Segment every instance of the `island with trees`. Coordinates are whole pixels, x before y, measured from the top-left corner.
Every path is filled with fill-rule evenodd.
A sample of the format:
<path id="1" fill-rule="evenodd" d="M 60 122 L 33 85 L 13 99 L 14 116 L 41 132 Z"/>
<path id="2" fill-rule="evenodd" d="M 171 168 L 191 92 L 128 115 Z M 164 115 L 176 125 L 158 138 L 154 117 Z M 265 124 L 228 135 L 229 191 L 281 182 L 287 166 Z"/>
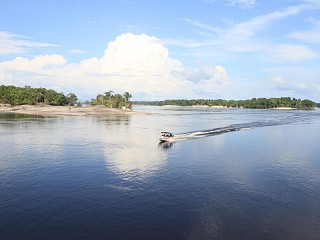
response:
<path id="1" fill-rule="evenodd" d="M 132 104 L 141 105 L 149 105 L 162 106 L 166 105 L 187 106 L 205 106 L 210 107 L 243 108 L 260 109 L 281 108 L 304 109 L 314 109 L 317 107 L 317 103 L 307 99 L 303 100 L 289 97 L 283 97 L 279 98 L 253 98 L 249 100 L 228 100 L 218 99 L 214 100 L 210 99 L 193 99 L 189 100 L 181 99 L 175 99 L 160 101 L 136 101 Z"/>
<path id="2" fill-rule="evenodd" d="M 29 86 L 21 87 L 0 85 L 0 112 L 9 112 L 39 115 L 93 115 L 116 114 L 136 114 L 137 112 L 131 111 L 132 105 L 130 98 L 133 96 L 128 92 L 121 94 L 115 93 L 111 90 L 102 94 L 98 94 L 96 98 L 91 100 L 90 104 L 83 105 L 78 101 L 78 97 L 73 92 L 66 95 L 62 93 L 59 93 L 51 89 L 48 90 L 44 88 L 32 88 Z"/>
<path id="3" fill-rule="evenodd" d="M 96 98 L 91 100 L 91 104 L 94 105 L 103 105 L 110 108 L 128 109 L 132 109 L 132 102 L 131 104 L 130 99 L 132 96 L 129 92 L 125 92 L 123 95 L 119 94 L 113 94 L 115 93 L 111 90 L 107 92 L 106 92 L 103 94 L 98 94 Z"/>

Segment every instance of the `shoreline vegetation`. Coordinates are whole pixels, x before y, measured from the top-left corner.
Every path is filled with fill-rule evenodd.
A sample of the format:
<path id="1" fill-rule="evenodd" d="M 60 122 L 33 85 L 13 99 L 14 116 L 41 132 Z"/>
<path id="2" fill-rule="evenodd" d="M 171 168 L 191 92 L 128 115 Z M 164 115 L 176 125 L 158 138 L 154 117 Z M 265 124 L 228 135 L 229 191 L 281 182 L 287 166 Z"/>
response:
<path id="1" fill-rule="evenodd" d="M 48 90 L 44 88 L 32 88 L 29 86 L 21 87 L 11 86 L 13 85 L 8 86 L 0 85 L 0 104 L 10 104 L 11 106 L 28 105 L 41 105 L 64 106 L 76 106 L 80 107 L 82 104 L 78 101 L 78 97 L 74 93 L 70 93 L 65 96 L 63 92 L 59 93 L 51 89 Z M 126 92 L 122 95 L 114 92 L 111 90 L 102 94 L 98 94 L 96 98 L 88 101 L 89 105 L 103 105 L 110 108 L 127 109 L 132 109 L 132 104 L 130 100 L 132 96 L 129 92 Z"/>
<path id="2" fill-rule="evenodd" d="M 238 108 L 261 109 L 298 109 L 305 110 L 316 109 L 320 104 L 307 99 L 302 100 L 289 97 L 282 97 L 280 98 L 255 98 L 248 100 L 228 100 L 218 99 L 214 100 L 210 99 L 193 99 L 189 100 L 181 99 L 176 99 L 160 101 L 136 101 L 132 104 L 139 105 L 163 106 L 170 105 L 174 106 L 195 107 L 201 107 L 224 108 Z"/>
<path id="3" fill-rule="evenodd" d="M 262 109 L 316 109 L 320 104 L 307 99 L 302 100 L 288 97 L 274 98 L 254 98 L 250 100 L 225 100 L 219 99 L 215 100 L 209 99 L 193 99 L 189 100 L 181 99 L 175 99 L 160 101 L 137 101 L 131 102 L 130 99 L 133 96 L 128 92 L 121 94 L 115 93 L 111 90 L 102 94 L 98 94 L 95 99 L 91 99 L 91 101 L 86 101 L 84 104 L 79 102 L 77 97 L 73 92 L 66 95 L 50 89 L 40 88 L 32 88 L 29 86 L 21 87 L 0 85 L 0 112 L 26 114 L 32 115 L 53 116 L 65 115 L 74 116 L 97 115 L 120 114 L 146 114 L 148 113 L 132 111 L 132 104 L 139 105 L 164 106 L 170 105 L 175 106 L 201 107 L 224 108 L 239 108 Z"/>
<path id="4" fill-rule="evenodd" d="M 123 95 L 115 93 L 111 90 L 102 94 L 98 94 L 96 98 L 83 104 L 79 102 L 76 94 L 72 93 L 65 95 L 63 93 L 59 93 L 53 90 L 48 90 L 44 88 L 32 88 L 29 86 L 22 87 L 8 86 L 0 85 L 0 112 L 48 116 L 63 115 L 75 116 L 94 115 L 125 114 L 146 114 L 144 113 L 132 111 L 132 104 L 130 100 L 131 96 L 130 92 L 125 92 Z"/>

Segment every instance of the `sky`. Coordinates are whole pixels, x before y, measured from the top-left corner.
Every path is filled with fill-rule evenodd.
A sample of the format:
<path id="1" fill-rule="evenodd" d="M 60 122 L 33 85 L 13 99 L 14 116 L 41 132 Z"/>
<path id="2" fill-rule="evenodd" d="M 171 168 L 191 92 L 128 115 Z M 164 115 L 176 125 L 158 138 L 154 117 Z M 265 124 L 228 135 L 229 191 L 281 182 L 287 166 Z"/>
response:
<path id="1" fill-rule="evenodd" d="M 76 94 L 80 100 L 90 100 L 98 95 L 111 90 L 117 93 L 130 92 L 133 100 L 198 99 L 250 99 L 256 97 L 292 97 L 320 102 L 320 0 L 153 0 L 79 0 L 75 1 L 55 0 L 1 0 L 0 17 L 0 85 L 43 87 L 67 94 L 71 92 Z"/>

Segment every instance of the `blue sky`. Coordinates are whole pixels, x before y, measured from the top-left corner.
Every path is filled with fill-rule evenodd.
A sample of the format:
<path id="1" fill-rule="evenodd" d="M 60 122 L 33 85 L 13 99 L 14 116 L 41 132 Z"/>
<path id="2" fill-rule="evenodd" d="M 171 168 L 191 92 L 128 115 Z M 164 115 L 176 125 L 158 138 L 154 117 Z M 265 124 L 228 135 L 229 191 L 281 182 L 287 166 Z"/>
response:
<path id="1" fill-rule="evenodd" d="M 40 0 L 3 0 L 0 9 L 0 84 L 51 88 L 64 93 L 74 92 L 82 100 L 94 98 L 98 94 L 111 90 L 121 93 L 127 91 L 133 94 L 133 100 L 158 100 L 172 98 L 249 99 L 255 97 L 276 97 L 287 96 L 320 102 L 320 0 L 178 0 L 174 1 L 160 0 L 141 1 L 135 0 L 92 0 L 88 1 Z"/>

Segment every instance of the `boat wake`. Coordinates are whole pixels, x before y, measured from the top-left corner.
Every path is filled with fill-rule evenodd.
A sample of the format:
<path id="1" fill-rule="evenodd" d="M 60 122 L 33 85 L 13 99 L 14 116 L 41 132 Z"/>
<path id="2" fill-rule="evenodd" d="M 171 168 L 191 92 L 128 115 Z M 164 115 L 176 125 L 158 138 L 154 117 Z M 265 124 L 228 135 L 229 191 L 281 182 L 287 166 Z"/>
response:
<path id="1" fill-rule="evenodd" d="M 242 130 L 246 130 L 250 129 L 247 127 L 243 128 L 234 126 L 228 126 L 226 127 L 216 128 L 207 130 L 203 130 L 191 132 L 175 134 L 174 139 L 173 137 L 172 141 L 181 141 L 195 139 L 205 137 L 212 136 L 225 133 L 237 131 Z"/>
<path id="2" fill-rule="evenodd" d="M 222 134 L 226 133 L 239 131 L 271 126 L 283 125 L 299 123 L 308 123 L 312 121 L 318 121 L 320 115 L 320 111 L 308 111 L 298 112 L 294 111 L 284 115 L 278 116 L 274 116 L 274 118 L 266 120 L 261 120 L 252 122 L 236 124 L 229 125 L 229 126 L 210 129 L 193 131 L 189 132 L 175 134 L 174 137 L 168 139 L 165 143 L 171 143 L 181 141 L 189 140 L 206 137 Z M 172 144 L 163 144 L 164 147 L 167 148 L 171 147 Z"/>
<path id="3" fill-rule="evenodd" d="M 273 126 L 293 123 L 293 121 L 286 121 L 277 120 L 273 121 L 259 121 L 247 123 L 237 124 L 230 125 L 225 127 L 216 128 L 205 130 L 201 130 L 183 133 L 181 133 L 175 134 L 174 138 L 170 141 L 172 142 L 188 140 L 205 137 L 217 135 L 232 132 L 238 131 L 249 130 L 253 128 L 265 127 L 269 126 Z"/>

